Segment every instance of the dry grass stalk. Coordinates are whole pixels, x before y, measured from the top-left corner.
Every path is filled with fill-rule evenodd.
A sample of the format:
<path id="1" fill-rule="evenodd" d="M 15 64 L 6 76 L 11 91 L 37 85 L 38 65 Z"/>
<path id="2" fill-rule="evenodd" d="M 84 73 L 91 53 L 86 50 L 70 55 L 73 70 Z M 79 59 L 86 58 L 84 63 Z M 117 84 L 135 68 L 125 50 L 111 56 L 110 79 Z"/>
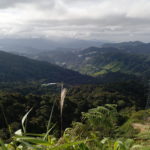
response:
<path id="1" fill-rule="evenodd" d="M 63 108 L 64 104 L 64 101 L 66 96 L 67 90 L 66 88 L 63 88 L 61 92 L 60 106 L 61 117 L 62 115 Z"/>
<path id="2" fill-rule="evenodd" d="M 62 134 L 62 112 L 63 114 L 64 101 L 66 96 L 67 90 L 66 88 L 62 88 L 61 93 L 60 106 L 60 110 L 61 124 L 61 136 Z"/>

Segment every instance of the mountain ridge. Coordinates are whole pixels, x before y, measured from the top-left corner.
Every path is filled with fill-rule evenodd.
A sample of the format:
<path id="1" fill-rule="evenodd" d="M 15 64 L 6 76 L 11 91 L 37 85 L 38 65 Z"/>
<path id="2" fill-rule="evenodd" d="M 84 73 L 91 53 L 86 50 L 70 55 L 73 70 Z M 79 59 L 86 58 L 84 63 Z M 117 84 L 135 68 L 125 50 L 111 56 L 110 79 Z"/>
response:
<path id="1" fill-rule="evenodd" d="M 90 47 L 86 49 L 78 51 L 72 51 L 68 52 L 62 51 L 53 51 L 37 55 L 37 59 L 42 60 L 48 61 L 52 63 L 56 64 L 62 67 L 71 69 L 80 72 L 80 73 L 95 76 L 103 75 L 107 73 L 116 72 L 124 73 L 130 75 L 135 75 L 140 76 L 144 75 L 149 76 L 150 68 L 150 49 L 149 44 L 148 44 L 137 42 L 133 43 L 126 43 L 126 45 L 131 44 L 131 46 L 127 46 L 130 48 L 128 49 L 127 50 L 125 46 L 124 49 L 120 49 L 115 47 Z M 148 48 L 143 51 L 140 46 L 137 51 L 137 47 L 136 49 L 137 45 L 141 45 L 141 44 L 147 47 Z M 136 46 L 132 46 L 132 45 L 136 45 Z M 135 47 L 135 49 L 132 48 Z"/>
<path id="2" fill-rule="evenodd" d="M 97 81 L 93 78 L 85 75 L 82 75 L 77 72 L 70 70 L 62 68 L 59 66 L 42 61 L 34 60 L 27 58 L 23 56 L 20 56 L 6 52 L 0 51 L 0 81 L 3 82 L 7 82 L 26 81 L 39 80 L 43 80 L 49 82 L 64 82 L 73 84 L 84 83 L 91 83 Z"/>

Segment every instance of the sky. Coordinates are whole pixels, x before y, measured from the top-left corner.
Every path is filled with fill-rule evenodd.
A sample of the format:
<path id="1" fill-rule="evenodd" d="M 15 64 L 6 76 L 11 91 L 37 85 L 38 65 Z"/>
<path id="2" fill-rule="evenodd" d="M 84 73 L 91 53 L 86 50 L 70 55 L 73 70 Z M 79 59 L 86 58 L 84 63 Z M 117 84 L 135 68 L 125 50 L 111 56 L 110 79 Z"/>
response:
<path id="1" fill-rule="evenodd" d="M 133 41 L 138 40 L 148 42 L 150 42 L 150 0 L 0 0 L 0 38 L 46 38 L 50 39 L 65 38 L 72 38 L 79 39 L 96 40 L 121 41 Z"/>

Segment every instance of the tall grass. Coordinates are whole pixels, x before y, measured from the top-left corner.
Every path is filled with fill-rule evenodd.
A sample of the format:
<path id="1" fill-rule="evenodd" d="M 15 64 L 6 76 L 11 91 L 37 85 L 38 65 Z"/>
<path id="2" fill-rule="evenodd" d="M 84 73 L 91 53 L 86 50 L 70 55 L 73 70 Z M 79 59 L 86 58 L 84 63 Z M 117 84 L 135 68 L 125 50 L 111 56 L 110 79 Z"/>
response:
<path id="1" fill-rule="evenodd" d="M 63 133 L 63 129 L 62 131 L 63 127 L 63 111 L 64 103 L 67 91 L 67 90 L 68 89 L 64 88 L 64 84 L 62 83 L 49 83 L 47 84 L 42 84 L 42 87 L 48 87 L 46 86 L 56 85 L 60 86 L 61 89 L 60 94 L 61 92 L 60 97 L 60 103 L 59 101 L 60 105 L 60 119 L 61 125 L 60 123 L 61 133 L 61 137 Z M 53 103 L 49 117 L 47 128 L 47 136 L 48 134 L 49 133 L 51 129 L 50 126 L 54 110 L 55 105 L 57 101 L 56 99 Z"/>
<path id="2" fill-rule="evenodd" d="M 5 114 L 4 109 L 2 105 L 0 105 L 1 111 L 3 115 L 5 123 L 8 129 L 10 136 L 12 136 L 12 131 L 7 119 L 6 115 Z"/>

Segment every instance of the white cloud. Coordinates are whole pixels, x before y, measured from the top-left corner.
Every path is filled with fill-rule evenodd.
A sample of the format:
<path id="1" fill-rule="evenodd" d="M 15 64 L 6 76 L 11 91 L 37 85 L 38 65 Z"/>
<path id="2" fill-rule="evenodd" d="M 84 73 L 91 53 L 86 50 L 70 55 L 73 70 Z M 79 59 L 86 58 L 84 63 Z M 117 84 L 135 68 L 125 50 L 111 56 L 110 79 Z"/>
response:
<path id="1" fill-rule="evenodd" d="M 150 1 L 148 0 L 85 0 L 11 0 L 0 1 L 0 35 L 5 37 L 6 36 L 13 36 L 26 37 L 37 36 L 44 37 L 59 36 L 63 37 L 64 36 L 68 37 L 100 39 L 104 38 L 109 40 L 114 39 L 113 36 L 119 39 L 119 35 L 126 40 L 129 35 L 133 34 L 132 38 L 141 37 L 145 40 L 145 38 L 148 39 L 147 33 L 150 33 Z"/>

